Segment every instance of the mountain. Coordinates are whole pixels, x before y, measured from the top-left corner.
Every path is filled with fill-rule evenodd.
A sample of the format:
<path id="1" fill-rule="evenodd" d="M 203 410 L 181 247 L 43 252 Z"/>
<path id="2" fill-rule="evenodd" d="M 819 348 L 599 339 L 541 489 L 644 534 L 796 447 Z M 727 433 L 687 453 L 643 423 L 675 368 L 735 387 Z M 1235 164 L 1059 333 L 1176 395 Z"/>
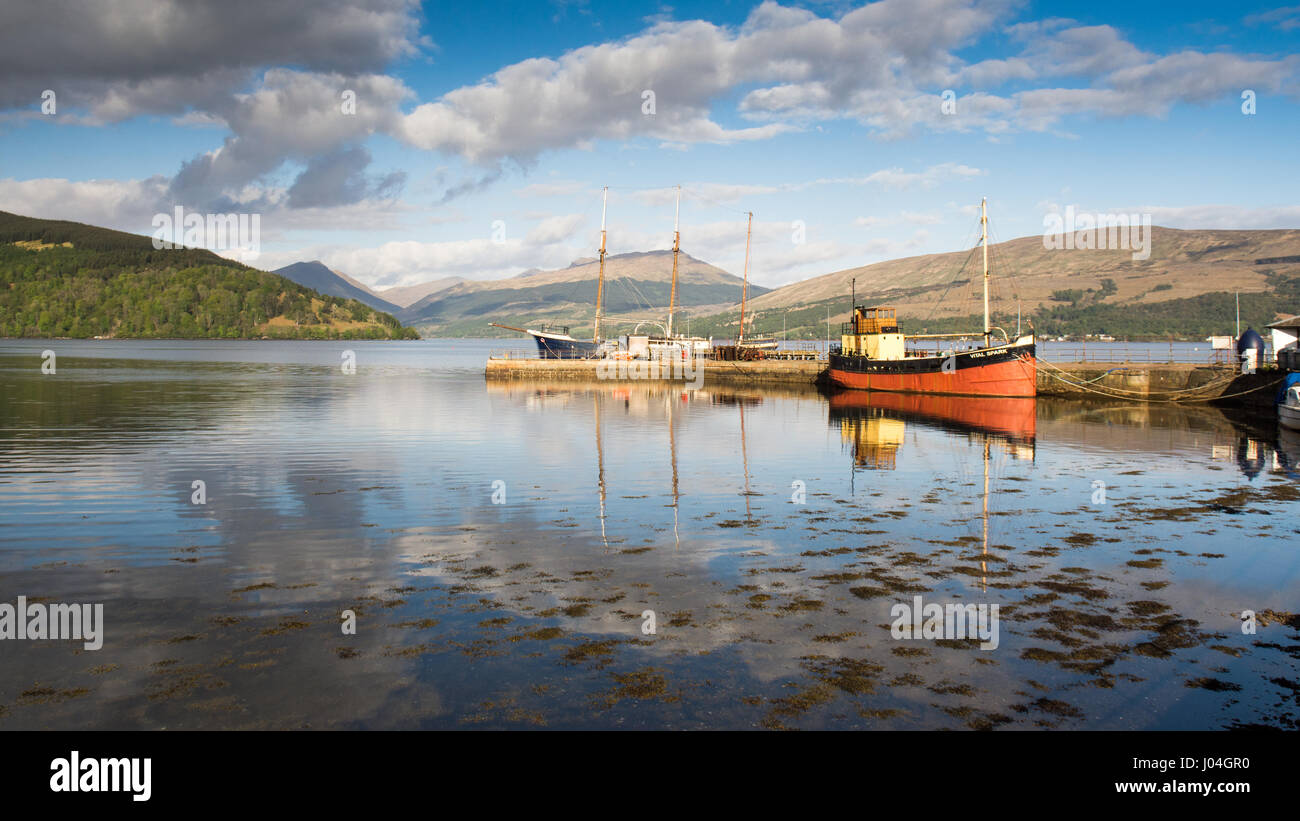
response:
<path id="1" fill-rule="evenodd" d="M 332 270 L 319 261 L 294 263 L 271 272 L 323 294 L 348 299 L 355 299 L 377 310 L 394 314 L 401 310 L 401 306 L 388 301 L 378 296 L 360 283 Z"/>
<path id="2" fill-rule="evenodd" d="M 371 291 L 377 296 L 403 308 L 407 307 L 431 294 L 466 281 L 464 278 L 452 276 L 414 285 L 393 287 L 376 292 Z"/>
<path id="3" fill-rule="evenodd" d="M 492 322 L 522 326 L 548 321 L 580 327 L 594 318 L 599 265 L 597 260 L 581 259 L 560 270 L 530 270 L 516 276 L 498 280 L 461 282 L 420 299 L 396 314 L 404 323 L 419 328 L 424 334 L 479 336 L 500 334 L 488 325 Z M 655 251 L 607 256 L 605 301 L 612 331 L 645 319 L 661 321 L 666 313 L 671 280 L 672 251 Z M 678 305 L 692 308 L 727 305 L 740 301 L 742 279 L 682 252 L 678 268 Z M 752 297 L 770 290 L 750 283 L 749 292 Z"/>
<path id="4" fill-rule="evenodd" d="M 1300 230 L 1186 230 L 1152 227 L 1149 258 L 1135 261 L 1130 250 L 1048 250 L 1040 234 L 989 245 L 991 307 L 996 319 L 1014 325 L 1018 308 L 1040 333 L 1062 334 L 1105 333 L 1130 336 L 1204 335 L 1201 331 L 1231 332 L 1237 292 L 1241 295 L 1243 324 L 1265 325 L 1277 314 L 1300 311 Z M 825 338 L 828 308 L 834 336 L 838 334 L 838 322 L 846 320 L 854 279 L 858 304 L 895 306 L 907 332 L 949 332 L 977 327 L 982 318 L 982 264 L 979 246 L 970 249 L 898 259 L 842 270 L 781 287 L 754 299 L 749 317 L 760 331 L 781 331 L 782 324 L 804 337 Z M 734 307 L 694 321 L 701 330 L 721 333 L 735 325 L 738 315 Z"/>
<path id="5" fill-rule="evenodd" d="M 73 222 L 38 219 L 0 211 L 0 336 L 24 337 L 223 338 L 326 338 L 359 339 L 412 338 L 417 335 L 389 314 L 378 312 L 358 301 L 320 293 L 277 275 L 258 270 L 202 249 L 154 249 L 152 238 Z"/>

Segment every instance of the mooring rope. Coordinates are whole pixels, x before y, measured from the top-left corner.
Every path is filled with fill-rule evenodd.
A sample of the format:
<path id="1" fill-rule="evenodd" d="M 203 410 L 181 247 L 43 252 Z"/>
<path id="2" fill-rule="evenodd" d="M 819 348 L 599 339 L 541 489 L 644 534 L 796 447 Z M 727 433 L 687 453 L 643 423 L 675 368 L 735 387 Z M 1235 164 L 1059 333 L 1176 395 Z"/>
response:
<path id="1" fill-rule="evenodd" d="M 1072 387 L 1110 398 L 1132 400 L 1151 403 L 1206 402 L 1246 395 L 1274 386 L 1285 379 L 1284 375 L 1270 382 L 1237 393 L 1209 396 L 1178 398 L 1154 398 L 1139 396 L 1143 392 L 1114 388 L 1109 389 L 1112 393 L 1088 387 L 1094 379 L 1087 383 L 1080 382 L 1061 376 L 1066 371 L 1048 362 L 1039 359 L 1040 364 L 1046 367 L 1048 376 Z M 1237 375 L 1233 374 L 1222 379 L 1191 388 L 1160 392 L 1164 396 L 1175 396 L 1183 394 L 1202 393 L 1233 381 Z M 1132 394 L 1130 397 L 1118 394 Z"/>
<path id="2" fill-rule="evenodd" d="M 1234 373 L 1217 380 L 1189 388 L 1170 390 L 1158 392 L 1167 395 L 1202 393 L 1210 389 L 1230 382 L 1236 377 Z M 1099 380 L 1096 379 L 1083 382 L 1067 377 L 1058 377 L 1062 382 L 1081 387 Z M 1151 391 L 1141 391 L 1118 388 L 1108 388 L 1108 390 L 1119 393 L 1127 393 L 1137 395 L 1146 395 Z M 1050 369 L 1062 374 L 1066 373 L 1064 370 L 1044 360 L 1037 360 L 1043 365 Z M 1124 367 L 1112 369 L 1097 379 L 1102 379 L 1110 373 L 1128 368 Z"/>

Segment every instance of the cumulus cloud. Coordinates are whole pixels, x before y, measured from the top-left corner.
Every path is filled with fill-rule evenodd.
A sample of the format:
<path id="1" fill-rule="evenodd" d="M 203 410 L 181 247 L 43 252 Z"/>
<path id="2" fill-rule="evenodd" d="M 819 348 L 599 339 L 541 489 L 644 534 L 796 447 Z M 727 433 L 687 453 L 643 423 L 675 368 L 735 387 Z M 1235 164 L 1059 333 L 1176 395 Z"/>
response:
<path id="1" fill-rule="evenodd" d="M 760 196 L 801 191 L 829 185 L 874 185 L 891 190 L 930 189 L 945 180 L 977 177 L 983 174 L 983 170 L 958 163 L 940 163 L 915 172 L 897 168 L 882 169 L 866 175 L 849 177 L 821 178 L 798 182 L 775 184 L 742 184 L 707 182 L 684 183 L 681 195 L 686 199 L 693 199 L 708 203 L 735 203 Z M 677 194 L 675 187 L 641 189 L 632 195 L 646 205 L 657 206 L 672 203 Z"/>
<path id="2" fill-rule="evenodd" d="M 415 53 L 422 41 L 418 33 L 418 4 L 413 0 L 169 0 L 102 0 L 90 4 L 75 0 L 5 0 L 5 23 L 0 28 L 0 108 L 34 106 L 45 88 L 56 90 L 62 103 L 85 108 L 99 121 L 114 121 L 145 113 L 182 113 L 191 109 L 204 110 L 237 91 L 256 73 L 269 66 L 294 66 L 307 71 L 359 74 L 377 71 L 397 58 Z"/>
<path id="3" fill-rule="evenodd" d="M 516 238 L 497 243 L 486 235 L 481 238 L 439 242 L 393 241 L 371 248 L 333 248 L 313 249 L 314 255 L 333 269 L 345 272 L 372 287 L 393 287 L 420 283 L 450 276 L 461 276 L 472 279 L 495 279 L 533 267 L 557 268 L 566 265 L 576 257 L 575 249 L 560 244 L 535 245 Z"/>
<path id="4" fill-rule="evenodd" d="M 399 102 L 411 94 L 401 81 L 382 75 L 351 77 L 335 74 L 315 74 L 283 69 L 267 70 L 257 90 L 236 95 L 221 103 L 216 112 L 232 129 L 222 146 L 186 162 L 173 180 L 168 193 L 177 201 L 198 207 L 224 210 L 238 200 L 237 193 L 290 160 L 306 164 L 296 184 L 299 196 L 290 198 L 289 205 L 341 204 L 400 187 L 401 177 L 389 176 L 377 181 L 368 181 L 363 173 L 371 155 L 358 145 L 374 133 L 387 131 L 393 124 Z M 344 92 L 355 93 L 355 113 L 344 113 Z"/>
<path id="5" fill-rule="evenodd" d="M 309 5 L 291 0 L 9 0 L 0 40 L 0 111 L 27 117 L 46 88 L 57 90 L 63 121 L 95 124 L 158 113 L 181 125 L 224 129 L 220 143 L 184 163 L 173 176 L 131 181 L 37 181 L 41 191 L 9 179 L 0 183 L 14 209 L 120 227 L 179 204 L 207 211 L 256 210 L 267 212 L 266 225 L 296 226 L 387 223 L 406 178 L 400 169 L 372 169 L 371 140 L 379 134 L 462 161 L 458 176 L 438 175 L 431 205 L 470 196 L 499 182 L 506 168 L 529 167 L 542 152 L 589 148 L 597 140 L 650 140 L 669 147 L 762 140 L 814 128 L 817 120 L 855 120 L 877 137 L 894 138 L 920 131 L 1057 131 L 1079 116 L 1165 116 L 1175 104 L 1209 104 L 1247 89 L 1300 96 L 1300 55 L 1267 56 L 1185 50 L 1162 55 L 1137 47 L 1115 27 L 1055 19 L 1015 23 L 1017 0 L 882 0 L 832 14 L 763 1 L 737 26 L 655 17 L 634 35 L 500 67 L 482 80 L 424 101 L 387 70 L 429 43 L 419 33 L 420 13 L 416 0 L 323 0 Z M 864 176 L 769 184 L 698 183 L 686 194 L 725 204 L 824 185 L 874 185 L 890 190 L 925 189 L 982 173 L 969 165 L 946 163 L 918 170 L 889 167 Z M 517 244 L 519 249 L 564 248 L 581 225 L 560 217 Z M 590 184 L 565 180 L 522 187 L 520 197 L 572 195 Z M 994 59 L 968 60 L 969 50 L 993 38 L 1012 45 Z M 1247 23 L 1288 28 L 1296 16 L 1284 9 L 1250 17 Z M 503 271 L 513 246 L 485 248 L 485 271 Z M 437 250 L 436 258 L 454 266 L 476 244 Z M 671 201 L 670 188 L 637 192 L 648 204 Z M 943 90 L 955 90 L 956 113 L 943 111 Z M 345 89 L 356 93 L 355 114 L 341 110 Z M 415 254 L 395 247 L 386 258 L 415 260 Z M 358 208 L 377 208 L 375 220 L 364 220 Z"/>
<path id="6" fill-rule="evenodd" d="M 547 217 L 539 222 L 528 234 L 525 241 L 531 244 L 545 245 L 567 241 L 574 236 L 586 221 L 586 216 L 579 214 L 567 214 Z"/>
<path id="7" fill-rule="evenodd" d="M 376 176 L 365 174 L 371 154 L 360 144 L 376 133 L 393 133 L 409 90 L 398 79 L 373 72 L 428 43 L 418 35 L 418 5 L 412 0 L 324 0 L 309 5 L 282 0 L 112 0 L 88 5 L 70 0 L 16 0 L 6 3 L 6 23 L 0 30 L 0 108 L 33 109 L 45 88 L 54 91 L 63 121 L 95 125 L 148 114 L 169 114 L 181 125 L 221 126 L 229 131 L 222 145 L 185 162 L 154 206 L 165 210 L 175 204 L 203 210 L 294 208 L 348 203 L 396 194 L 405 176 L 400 171 Z M 277 201 L 265 185 L 267 176 L 289 162 L 301 169 L 286 198 Z M 344 111 L 344 91 L 355 96 L 355 112 Z"/>
<path id="8" fill-rule="evenodd" d="M 149 233 L 152 216 L 158 212 L 168 184 L 165 177 L 155 176 L 141 180 L 95 180 L 77 181 L 55 178 L 41 178 L 24 180 L 0 179 L 0 200 L 4 210 L 38 218 L 68 220 L 139 233 Z"/>
<path id="9" fill-rule="evenodd" d="M 326 207 L 349 204 L 372 197 L 389 198 L 397 194 L 405 180 L 405 173 L 394 172 L 380 179 L 372 179 L 364 173 L 370 162 L 370 152 L 363 146 L 351 146 L 337 149 L 329 153 L 313 157 L 288 191 L 288 204 L 291 208 Z"/>

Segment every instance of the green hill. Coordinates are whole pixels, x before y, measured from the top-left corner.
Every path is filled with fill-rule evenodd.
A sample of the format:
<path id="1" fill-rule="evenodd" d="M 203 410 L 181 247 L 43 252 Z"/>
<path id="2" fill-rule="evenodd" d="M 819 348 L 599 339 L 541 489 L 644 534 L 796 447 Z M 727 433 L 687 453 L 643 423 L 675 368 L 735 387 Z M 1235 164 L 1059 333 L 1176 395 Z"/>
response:
<path id="1" fill-rule="evenodd" d="M 151 238 L 73 222 L 37 219 L 0 211 L 0 337 L 221 338 L 266 338 L 357 339 L 415 338 L 417 334 L 390 316 L 352 299 L 324 295 L 276 275 L 257 270 L 202 249 L 155 250 Z"/>

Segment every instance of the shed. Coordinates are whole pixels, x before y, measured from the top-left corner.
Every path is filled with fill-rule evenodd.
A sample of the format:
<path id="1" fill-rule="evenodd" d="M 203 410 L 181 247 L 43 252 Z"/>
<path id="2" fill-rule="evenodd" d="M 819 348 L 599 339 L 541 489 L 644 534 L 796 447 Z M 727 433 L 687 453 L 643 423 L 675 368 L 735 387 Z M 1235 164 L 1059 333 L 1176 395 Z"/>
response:
<path id="1" fill-rule="evenodd" d="M 1300 314 L 1277 321 L 1266 326 L 1272 332 L 1272 346 L 1274 353 L 1290 345 L 1295 345 L 1300 334 Z"/>

